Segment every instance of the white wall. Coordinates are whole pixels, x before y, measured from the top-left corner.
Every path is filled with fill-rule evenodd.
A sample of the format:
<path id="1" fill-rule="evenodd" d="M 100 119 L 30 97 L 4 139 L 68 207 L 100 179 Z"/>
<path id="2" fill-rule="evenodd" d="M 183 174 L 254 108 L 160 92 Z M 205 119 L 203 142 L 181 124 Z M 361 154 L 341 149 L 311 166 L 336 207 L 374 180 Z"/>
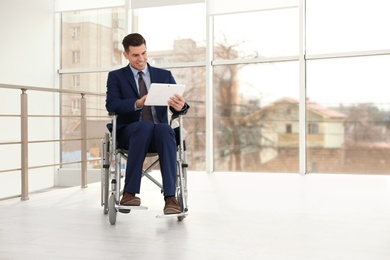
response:
<path id="1" fill-rule="evenodd" d="M 0 60 L 0 84 L 22 85 L 49 88 L 55 88 L 56 69 L 54 65 L 54 1 L 50 0 L 0 0 L 0 33 L 1 37 Z M 51 94 L 34 91 L 27 91 L 28 97 L 29 113 L 40 114 L 54 114 L 58 109 L 58 100 Z M 38 163 L 51 164 L 58 160 L 58 154 L 56 144 L 47 143 L 43 145 L 29 145 L 29 161 L 30 167 Z M 29 171 L 29 190 L 33 191 L 53 186 L 55 169 L 50 168 L 40 168 Z M 21 191 L 20 176 L 20 171 L 0 173 L 0 198 L 5 197 L 19 195 Z M 36 123 L 42 121 L 38 119 L 29 120 L 29 136 L 40 140 L 43 134 L 47 139 L 54 139 L 58 134 L 58 127 L 54 121 L 46 120 L 44 125 Z M 0 105 L 0 114 L 20 114 L 20 91 L 14 90 L 0 89 L 0 93 L 4 101 Z M 1 170 L 20 167 L 20 145 L 11 146 L 5 145 L 0 145 L 0 152 L 2 165 Z M 0 117 L 0 126 L 6 126 L 11 131 L 2 131 L 0 142 L 6 142 L 20 141 L 20 118 Z"/>
<path id="2" fill-rule="evenodd" d="M 336 122 L 332 122 L 324 123 L 324 134 L 325 138 L 324 147 L 327 148 L 339 148 L 344 144 L 345 140 L 345 132 L 343 122 L 337 121 Z"/>
<path id="3" fill-rule="evenodd" d="M 0 83 L 35 86 L 42 87 L 49 87 L 53 86 L 54 80 L 54 19 L 54 1 L 50 0 L 1 0 L 0 5 L 0 33 L 1 37 L 0 60 L 0 66 L 1 70 L 0 77 Z"/>

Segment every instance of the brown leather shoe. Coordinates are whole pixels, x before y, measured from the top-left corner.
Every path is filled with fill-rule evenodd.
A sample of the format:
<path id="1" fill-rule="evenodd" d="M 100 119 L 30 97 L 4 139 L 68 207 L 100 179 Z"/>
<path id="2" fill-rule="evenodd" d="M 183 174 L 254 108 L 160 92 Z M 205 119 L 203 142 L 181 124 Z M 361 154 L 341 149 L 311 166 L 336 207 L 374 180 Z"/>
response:
<path id="1" fill-rule="evenodd" d="M 140 202 L 140 198 L 130 193 L 126 192 L 124 192 L 123 196 L 120 202 L 120 205 L 127 206 L 140 206 L 141 200 Z"/>
<path id="2" fill-rule="evenodd" d="M 177 197 L 171 196 L 173 197 L 167 197 L 165 200 L 164 214 L 176 214 L 181 213 L 181 207 L 180 207 L 176 198 Z"/>

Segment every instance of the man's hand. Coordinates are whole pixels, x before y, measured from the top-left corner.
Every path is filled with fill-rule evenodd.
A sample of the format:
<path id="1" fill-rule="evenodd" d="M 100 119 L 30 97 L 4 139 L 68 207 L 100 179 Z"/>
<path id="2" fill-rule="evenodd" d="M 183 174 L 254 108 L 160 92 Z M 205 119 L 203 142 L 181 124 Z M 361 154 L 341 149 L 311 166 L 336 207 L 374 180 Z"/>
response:
<path id="1" fill-rule="evenodd" d="M 172 96 L 168 102 L 168 105 L 172 107 L 177 111 L 179 111 L 183 109 L 185 104 L 185 100 L 184 99 L 181 95 L 175 94 L 176 95 Z"/>
<path id="2" fill-rule="evenodd" d="M 144 96 L 136 101 L 136 107 L 139 108 L 143 107 L 147 96 L 148 95 L 144 95 Z"/>

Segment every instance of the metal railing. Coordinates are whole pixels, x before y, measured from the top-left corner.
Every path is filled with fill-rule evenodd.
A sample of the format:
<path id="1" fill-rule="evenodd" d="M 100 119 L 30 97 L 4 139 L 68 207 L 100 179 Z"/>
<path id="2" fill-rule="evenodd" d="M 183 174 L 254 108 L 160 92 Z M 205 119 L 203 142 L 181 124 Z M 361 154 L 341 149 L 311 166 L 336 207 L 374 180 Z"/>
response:
<path id="1" fill-rule="evenodd" d="M 56 166 L 61 166 L 67 164 L 81 163 L 81 188 L 87 188 L 87 165 L 88 161 L 87 156 L 87 141 L 92 138 L 87 139 L 87 101 L 86 96 L 105 96 L 105 93 L 90 92 L 78 90 L 73 90 L 59 89 L 17 85 L 4 84 L 0 84 L 0 88 L 5 89 L 17 89 L 21 90 L 20 101 L 20 115 L 8 115 L 0 114 L 0 117 L 20 117 L 21 121 L 20 134 L 21 138 L 20 142 L 0 142 L 0 145 L 21 145 L 21 163 L 20 168 L 0 170 L 0 173 L 4 172 L 21 171 L 21 200 L 28 200 L 29 196 L 28 183 L 29 169 Z M 29 143 L 59 142 L 64 141 L 70 141 L 65 139 L 51 140 L 30 141 L 28 135 L 29 130 L 28 123 L 28 118 L 30 117 L 28 109 L 28 98 L 27 91 L 34 91 L 49 92 L 63 94 L 75 94 L 80 95 L 80 115 L 75 117 L 80 117 L 81 129 L 80 139 L 70 139 L 73 141 L 80 140 L 81 161 L 68 162 L 64 163 L 58 163 L 47 165 L 29 166 L 28 161 L 28 147 Z M 50 115 L 50 117 L 57 117 L 62 118 L 62 115 Z"/>

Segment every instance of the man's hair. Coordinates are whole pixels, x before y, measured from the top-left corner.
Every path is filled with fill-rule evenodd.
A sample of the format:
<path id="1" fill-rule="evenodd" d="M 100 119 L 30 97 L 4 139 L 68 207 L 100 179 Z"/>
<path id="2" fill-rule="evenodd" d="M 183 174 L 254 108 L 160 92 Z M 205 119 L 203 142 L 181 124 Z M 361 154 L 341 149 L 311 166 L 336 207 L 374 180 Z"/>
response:
<path id="1" fill-rule="evenodd" d="M 142 35 L 137 33 L 132 33 L 123 38 L 122 44 L 125 52 L 129 52 L 129 48 L 130 46 L 137 47 L 143 45 L 141 44 L 145 44 L 146 47 L 146 42 Z"/>

